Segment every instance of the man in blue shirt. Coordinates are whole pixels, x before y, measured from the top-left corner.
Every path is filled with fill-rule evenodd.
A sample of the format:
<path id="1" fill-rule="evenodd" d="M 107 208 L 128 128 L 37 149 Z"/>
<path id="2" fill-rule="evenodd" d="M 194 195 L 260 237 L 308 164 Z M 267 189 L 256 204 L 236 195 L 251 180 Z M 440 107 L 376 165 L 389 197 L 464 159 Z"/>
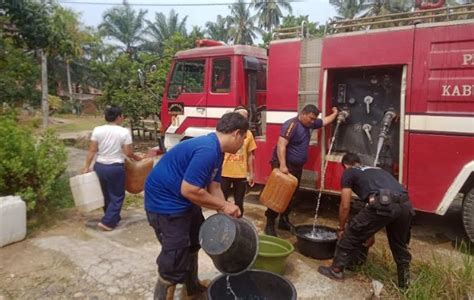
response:
<path id="1" fill-rule="evenodd" d="M 298 179 L 298 187 L 301 178 L 303 167 L 307 160 L 309 144 L 311 137 L 312 130 L 320 128 L 332 122 L 336 119 L 338 112 L 337 108 L 332 107 L 332 113 L 322 119 L 318 119 L 319 111 L 315 105 L 309 104 L 303 108 L 297 117 L 287 120 L 282 126 L 276 147 L 274 148 L 271 162 L 272 168 L 279 168 L 280 171 L 286 174 L 290 173 Z M 267 222 L 264 231 L 268 235 L 276 236 L 274 224 L 278 213 L 268 208 L 265 214 L 267 218 Z M 293 198 L 285 212 L 280 215 L 278 226 L 279 229 L 290 230 L 292 226 L 289 220 L 289 214 L 291 210 L 294 200 Z"/>
<path id="2" fill-rule="evenodd" d="M 184 283 L 186 292 L 188 297 L 196 297 L 206 292 L 206 286 L 198 280 L 197 274 L 199 243 L 198 237 L 201 224 L 204 220 L 201 207 L 213 209 L 231 216 L 238 217 L 241 213 L 238 206 L 225 200 L 220 184 L 223 152 L 235 153 L 242 147 L 248 128 L 248 122 L 241 114 L 232 112 L 223 115 L 216 127 L 216 133 L 194 138 L 181 142 L 164 155 L 147 178 L 145 185 L 145 208 L 148 221 L 155 231 L 156 235 L 163 247 L 157 259 L 159 275 L 154 294 L 154 299 L 173 299 L 174 290 L 177 283 Z"/>

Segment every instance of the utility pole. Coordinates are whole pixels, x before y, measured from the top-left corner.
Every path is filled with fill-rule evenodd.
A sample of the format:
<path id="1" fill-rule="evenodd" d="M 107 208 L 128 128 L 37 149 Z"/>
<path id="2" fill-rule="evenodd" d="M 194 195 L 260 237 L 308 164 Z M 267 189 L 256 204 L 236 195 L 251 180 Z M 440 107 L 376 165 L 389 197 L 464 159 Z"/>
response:
<path id="1" fill-rule="evenodd" d="M 47 130 L 48 124 L 49 111 L 48 94 L 48 89 L 47 68 L 47 57 L 44 49 L 40 49 L 41 63 L 41 81 L 42 99 L 41 104 L 42 102 L 43 122 L 43 128 Z"/>
<path id="2" fill-rule="evenodd" d="M 43 128 L 47 130 L 48 124 L 49 113 L 48 92 L 48 88 L 47 67 L 47 57 L 45 49 L 40 49 L 39 52 L 40 52 L 41 60 L 41 81 L 42 99 L 41 104 L 42 102 L 43 122 Z M 41 1 L 43 5 L 45 4 L 45 0 Z"/>

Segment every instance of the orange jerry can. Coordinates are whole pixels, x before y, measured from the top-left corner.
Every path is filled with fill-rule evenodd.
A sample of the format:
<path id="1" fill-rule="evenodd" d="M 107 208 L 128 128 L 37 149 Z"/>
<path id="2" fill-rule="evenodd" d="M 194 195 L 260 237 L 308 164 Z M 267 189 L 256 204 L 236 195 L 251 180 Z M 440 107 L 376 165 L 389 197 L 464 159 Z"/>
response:
<path id="1" fill-rule="evenodd" d="M 125 175 L 126 173 L 125 187 L 126 191 L 130 193 L 135 194 L 139 193 L 143 191 L 145 182 L 148 175 L 153 167 L 153 159 L 149 158 L 146 158 L 140 161 L 133 161 L 127 158 L 125 161 Z"/>
<path id="2" fill-rule="evenodd" d="M 271 174 L 260 196 L 260 200 L 264 205 L 273 210 L 279 213 L 283 213 L 286 209 L 298 184 L 297 178 L 290 174 L 285 174 L 281 172 L 278 168 L 273 169 Z"/>

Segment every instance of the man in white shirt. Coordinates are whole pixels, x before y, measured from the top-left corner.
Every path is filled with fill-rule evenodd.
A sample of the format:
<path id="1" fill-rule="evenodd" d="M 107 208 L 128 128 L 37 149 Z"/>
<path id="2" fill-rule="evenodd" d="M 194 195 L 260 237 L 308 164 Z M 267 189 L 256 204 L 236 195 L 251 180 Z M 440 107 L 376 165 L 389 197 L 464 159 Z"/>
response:
<path id="1" fill-rule="evenodd" d="M 124 163 L 125 155 L 135 160 L 141 160 L 141 158 L 133 153 L 132 138 L 130 132 L 125 128 L 120 126 L 124 119 L 121 108 L 116 106 L 106 107 L 105 114 L 105 119 L 108 123 L 104 125 L 94 128 L 92 134 L 88 152 L 82 173 L 86 173 L 91 171 L 90 166 L 95 156 L 96 160 L 94 166 L 94 170 L 97 174 L 100 182 L 104 199 L 104 216 L 97 226 L 101 229 L 106 231 L 110 231 L 117 226 L 121 218 L 120 213 L 125 195 L 125 174 Z"/>

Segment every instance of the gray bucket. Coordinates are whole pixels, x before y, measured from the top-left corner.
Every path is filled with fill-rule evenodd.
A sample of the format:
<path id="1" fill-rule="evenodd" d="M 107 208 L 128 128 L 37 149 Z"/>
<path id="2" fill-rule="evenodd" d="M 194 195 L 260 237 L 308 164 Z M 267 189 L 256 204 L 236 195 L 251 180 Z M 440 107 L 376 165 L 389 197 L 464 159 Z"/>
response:
<path id="1" fill-rule="evenodd" d="M 259 240 L 257 231 L 251 222 L 244 218 L 234 218 L 224 214 L 215 214 L 207 219 L 201 226 L 199 234 L 199 240 L 202 248 L 211 258 L 216 268 L 223 274 L 239 274 L 250 268 L 253 264 L 258 254 L 258 250 Z"/>

